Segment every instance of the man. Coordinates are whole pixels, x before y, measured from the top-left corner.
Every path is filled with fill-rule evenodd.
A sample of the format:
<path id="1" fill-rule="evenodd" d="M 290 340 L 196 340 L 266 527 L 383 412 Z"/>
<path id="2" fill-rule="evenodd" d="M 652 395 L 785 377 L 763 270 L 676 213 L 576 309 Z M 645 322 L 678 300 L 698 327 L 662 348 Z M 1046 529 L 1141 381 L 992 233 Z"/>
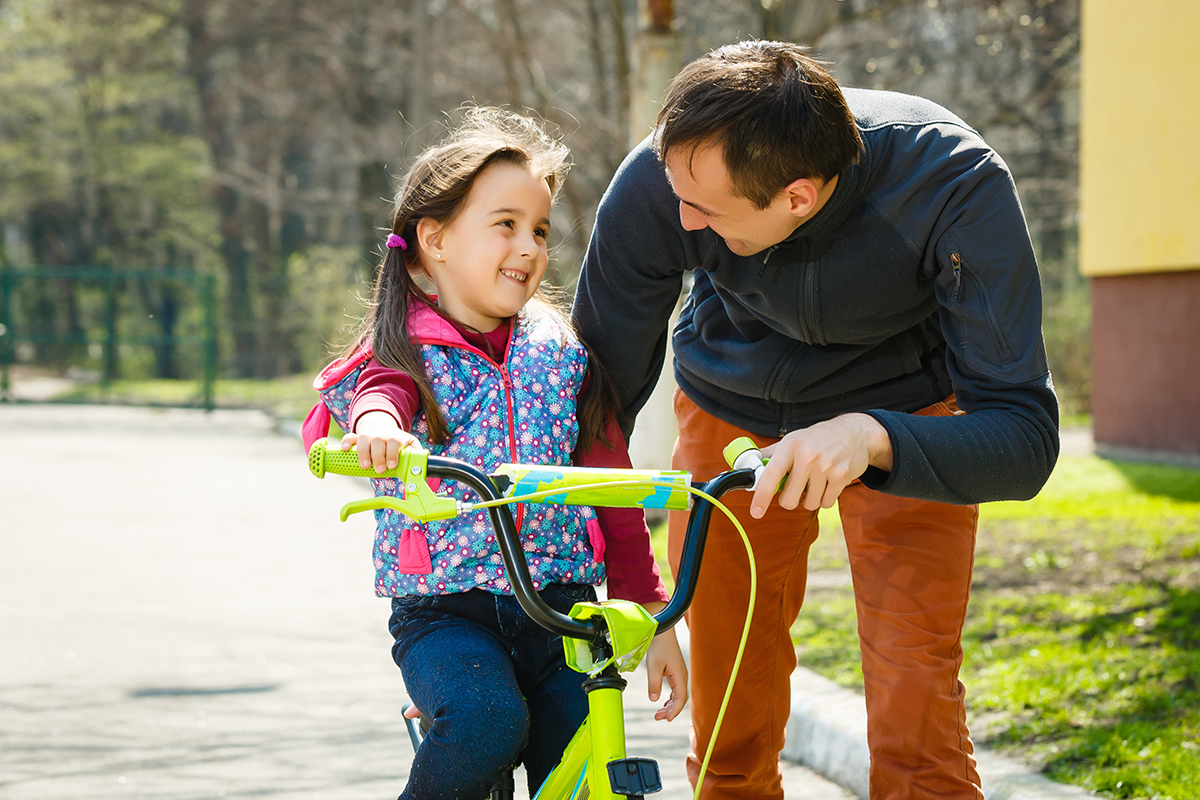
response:
<path id="1" fill-rule="evenodd" d="M 960 638 L 969 594 L 978 502 L 1033 497 L 1048 477 L 1058 454 L 1058 414 L 1040 331 L 1040 278 L 1019 201 L 1007 166 L 964 121 L 929 101 L 893 93 L 840 89 L 827 72 L 794 44 L 752 41 L 720 48 L 686 67 L 670 86 L 653 135 L 626 158 L 601 202 L 573 310 L 582 333 L 613 373 L 629 419 L 646 403 L 664 359 L 666 328 L 686 272 L 695 280 L 673 335 L 679 430 L 673 464 L 702 480 L 723 469 L 721 447 L 741 434 L 751 436 L 771 459 L 755 491 L 726 498 L 747 527 L 758 558 L 759 586 L 751 640 L 705 781 L 705 798 L 782 798 L 778 763 L 789 707 L 789 676 L 797 663 L 788 633 L 803 600 L 808 549 L 817 535 L 817 509 L 838 503 L 853 575 L 865 682 L 873 798 L 983 798 L 965 720 Z M 688 766 L 694 783 L 711 734 L 745 615 L 748 577 L 742 546 L 730 527 L 714 521 L 694 604 L 690 610 L 693 747 Z M 684 520 L 670 520 L 670 557 L 678 560 Z"/>

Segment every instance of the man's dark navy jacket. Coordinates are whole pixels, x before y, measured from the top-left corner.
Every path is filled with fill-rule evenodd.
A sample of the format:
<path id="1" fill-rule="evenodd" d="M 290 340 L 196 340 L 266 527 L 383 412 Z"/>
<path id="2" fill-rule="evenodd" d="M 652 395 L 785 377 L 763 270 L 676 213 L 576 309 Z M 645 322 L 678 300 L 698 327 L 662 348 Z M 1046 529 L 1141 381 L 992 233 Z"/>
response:
<path id="1" fill-rule="evenodd" d="M 958 503 L 1031 498 L 1047 480 L 1058 453 L 1058 412 L 1041 333 L 1041 294 L 1036 261 L 1013 180 L 1003 160 L 963 121 L 934 103 L 898 93 L 844 90 L 865 146 L 860 162 L 843 172 L 826 206 L 781 243 L 754 256 L 736 256 L 712 230 L 684 231 L 678 203 L 648 142 L 635 149 L 622 165 L 602 200 L 576 295 L 573 315 L 582 335 L 616 377 L 621 402 L 631 419 L 648 399 L 664 359 L 667 325 L 686 272 L 693 272 L 693 286 L 673 334 L 676 381 L 699 407 L 719 418 L 760 435 L 777 436 L 850 411 L 866 411 L 883 424 L 892 439 L 894 467 L 890 473 L 869 468 L 862 481 L 886 493 Z M 953 391 L 965 416 L 919 418 L 908 413 L 942 400 Z"/>

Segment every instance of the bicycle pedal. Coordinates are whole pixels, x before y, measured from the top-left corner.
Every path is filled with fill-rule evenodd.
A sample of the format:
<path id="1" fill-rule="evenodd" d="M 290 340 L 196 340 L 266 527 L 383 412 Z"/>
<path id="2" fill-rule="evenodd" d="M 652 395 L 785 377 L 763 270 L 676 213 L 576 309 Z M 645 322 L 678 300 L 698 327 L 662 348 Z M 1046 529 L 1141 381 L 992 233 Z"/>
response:
<path id="1" fill-rule="evenodd" d="M 607 766 L 611 789 L 614 793 L 631 798 L 639 798 L 644 795 L 662 791 L 662 785 L 660 773 L 656 760 L 639 758 L 626 758 L 609 762 Z"/>

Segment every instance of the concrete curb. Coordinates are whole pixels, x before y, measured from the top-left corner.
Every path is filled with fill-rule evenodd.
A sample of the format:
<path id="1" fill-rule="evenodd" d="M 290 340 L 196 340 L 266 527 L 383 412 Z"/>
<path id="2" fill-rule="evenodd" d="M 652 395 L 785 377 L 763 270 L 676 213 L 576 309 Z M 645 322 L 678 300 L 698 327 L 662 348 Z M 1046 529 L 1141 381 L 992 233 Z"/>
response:
<path id="1" fill-rule="evenodd" d="M 791 677 L 791 712 L 786 729 L 786 741 L 781 757 L 805 766 L 846 788 L 864 800 L 869 797 L 869 753 L 867 745 L 867 721 L 864 697 L 802 667 L 797 667 Z"/>
<path id="2" fill-rule="evenodd" d="M 864 697 L 802 667 L 798 667 L 791 678 L 792 706 L 783 758 L 805 766 L 846 788 L 864 800 L 868 800 L 869 753 L 866 741 L 866 713 Z M 1016 762 L 981 748 L 975 752 L 987 800 L 1079 800 L 1096 796 L 1077 787 L 1056 783 Z"/>

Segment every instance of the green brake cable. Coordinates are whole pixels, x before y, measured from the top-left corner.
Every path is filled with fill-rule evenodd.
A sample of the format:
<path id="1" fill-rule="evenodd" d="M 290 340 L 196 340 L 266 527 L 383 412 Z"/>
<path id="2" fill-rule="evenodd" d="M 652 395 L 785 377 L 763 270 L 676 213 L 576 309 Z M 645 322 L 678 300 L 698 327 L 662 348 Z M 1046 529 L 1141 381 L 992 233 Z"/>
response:
<path id="1" fill-rule="evenodd" d="M 731 521 L 742 540 L 747 553 L 750 575 L 750 592 L 748 610 L 731 673 L 705 756 L 700 769 L 693 798 L 698 800 L 706 773 L 741 664 L 752 621 L 757 589 L 756 565 L 751 544 L 742 524 L 727 507 L 714 497 L 694 487 L 684 485 L 679 488 L 705 500 L 719 510 Z M 469 504 L 471 508 L 485 508 L 521 502 L 531 502 L 564 493 L 562 487 L 516 496 Z M 641 485 L 658 486 L 654 482 L 641 480 L 613 481 L 571 487 L 572 490 L 593 489 L 621 485 Z"/>

